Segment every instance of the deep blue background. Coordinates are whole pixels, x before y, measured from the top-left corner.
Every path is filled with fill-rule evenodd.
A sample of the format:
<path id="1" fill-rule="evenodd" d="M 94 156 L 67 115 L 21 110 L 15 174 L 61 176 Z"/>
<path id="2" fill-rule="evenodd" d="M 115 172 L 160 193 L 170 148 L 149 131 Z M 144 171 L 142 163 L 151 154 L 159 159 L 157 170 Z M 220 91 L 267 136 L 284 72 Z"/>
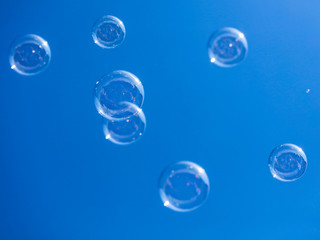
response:
<path id="1" fill-rule="evenodd" d="M 173 0 L 152 1 L 148 0 L 86 1 L 1 1 L 0 6 L 0 117 L 0 240 L 90 240 L 121 239 L 155 240 L 192 239 L 244 240 L 320 239 L 320 83 L 320 23 L 319 16 L 320 2 L 316 0 L 262 0 L 218 0 Z M 128 146 L 117 146 L 105 140 L 102 132 L 101 121 L 94 107 L 92 93 L 95 82 L 104 74 L 118 69 L 130 71 L 139 77 L 145 88 L 145 103 L 143 108 L 147 119 L 147 130 L 141 141 Z M 163 207 L 158 194 L 157 181 L 162 169 L 173 162 L 182 160 L 194 161 L 206 169 L 212 187 L 208 200 L 201 208 L 189 213 L 178 213 Z M 11 70 L 8 61 L 8 48 L 16 37 L 29 33 L 38 34 L 48 41 L 52 52 L 52 62 L 45 72 L 33 77 L 21 76 Z M 207 54 L 207 39 L 219 27 L 236 27 L 246 35 L 249 47 L 247 59 L 237 67 L 224 70 L 210 63 Z M 293 183 L 282 183 L 272 178 L 267 165 L 268 155 L 275 146 L 287 142 L 297 144 L 304 149 L 308 158 L 308 168 L 303 178 Z M 92 42 L 91 27 L 96 19 L 108 13 L 118 17 L 126 24 L 127 37 L 121 46 L 112 50 L 101 49 Z"/>

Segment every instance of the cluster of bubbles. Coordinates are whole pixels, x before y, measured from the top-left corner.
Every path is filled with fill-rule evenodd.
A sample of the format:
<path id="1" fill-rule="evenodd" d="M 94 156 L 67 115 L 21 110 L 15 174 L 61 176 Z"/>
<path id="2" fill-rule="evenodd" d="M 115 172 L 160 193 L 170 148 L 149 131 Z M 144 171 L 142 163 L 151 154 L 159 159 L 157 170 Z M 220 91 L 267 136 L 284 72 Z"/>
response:
<path id="1" fill-rule="evenodd" d="M 140 80 L 134 74 L 119 69 L 103 76 L 96 82 L 94 89 L 94 103 L 98 112 L 103 118 L 103 131 L 106 139 L 118 145 L 126 145 L 134 142 L 141 138 L 146 128 L 146 119 L 142 109 L 144 98 L 144 89 Z M 208 196 L 210 187 L 208 177 L 204 169 L 195 163 L 187 161 L 181 161 L 170 166 L 163 171 L 159 179 L 159 193 L 164 206 L 176 211 L 183 212 L 194 210 L 203 204 Z M 9 60 L 12 69 L 22 75 L 36 75 L 48 67 L 51 57 L 51 52 L 47 41 L 36 35 L 30 34 L 21 37 L 14 41 L 10 49 Z M 220 67 L 233 67 L 244 60 L 248 51 L 248 45 L 244 34 L 235 28 L 222 28 L 211 35 L 208 42 L 208 53 L 210 61 Z M 293 144 L 284 144 L 277 147 L 271 152 L 268 163 L 270 171 L 273 177 L 281 181 L 287 182 L 294 181 L 302 177 L 306 170 L 307 164 L 307 157 L 301 148 Z M 102 48 L 109 49 L 117 47 L 124 41 L 126 33 L 125 27 L 121 20 L 113 16 L 108 15 L 97 20 L 94 24 L 92 30 L 92 36 L 95 44 Z"/>
<path id="2" fill-rule="evenodd" d="M 144 89 L 140 80 L 133 74 L 126 71 L 121 70 L 115 71 L 101 77 L 97 82 L 94 89 L 94 101 L 97 111 L 103 118 L 103 130 L 106 139 L 118 145 L 125 145 L 130 144 L 140 139 L 144 132 L 146 127 L 146 119 L 141 107 L 142 107 L 144 100 Z M 95 44 L 102 48 L 110 49 L 118 46 L 124 41 L 126 33 L 124 24 L 121 20 L 113 16 L 108 15 L 97 20 L 94 24 L 92 30 L 92 36 Z"/>
<path id="3" fill-rule="evenodd" d="M 49 65 L 51 57 L 51 52 L 47 41 L 35 34 L 28 34 L 17 39 L 13 42 L 10 49 L 9 60 L 12 69 L 23 75 L 34 75 L 40 73 Z M 238 30 L 233 28 L 227 27 L 214 32 L 209 39 L 208 44 L 208 53 L 210 61 L 220 67 L 231 67 L 237 65 L 245 59 L 248 51 L 248 45 L 244 34 Z M 92 36 L 95 44 L 102 48 L 109 49 L 117 47 L 124 41 L 126 34 L 125 26 L 121 20 L 113 16 L 107 15 L 97 20 L 94 24 L 92 30 Z"/>
<path id="4" fill-rule="evenodd" d="M 100 78 L 96 84 L 94 90 L 94 99 L 95 105 L 98 111 L 103 117 L 103 130 L 106 139 L 114 143 L 121 145 L 129 144 L 139 139 L 142 135 L 145 129 L 146 123 L 145 115 L 141 109 L 144 99 L 144 91 L 143 86 L 138 78 L 134 75 L 126 71 L 115 71 Z M 17 38 L 11 45 L 9 56 L 9 62 L 13 70 L 22 75 L 35 75 L 41 72 L 47 68 L 51 59 L 51 51 L 48 42 L 41 37 L 34 34 L 30 34 Z M 113 16 L 104 16 L 96 21 L 92 29 L 92 35 L 94 42 L 100 47 L 108 49 L 117 47 L 122 43 L 125 37 L 125 27 L 121 20 Z"/>

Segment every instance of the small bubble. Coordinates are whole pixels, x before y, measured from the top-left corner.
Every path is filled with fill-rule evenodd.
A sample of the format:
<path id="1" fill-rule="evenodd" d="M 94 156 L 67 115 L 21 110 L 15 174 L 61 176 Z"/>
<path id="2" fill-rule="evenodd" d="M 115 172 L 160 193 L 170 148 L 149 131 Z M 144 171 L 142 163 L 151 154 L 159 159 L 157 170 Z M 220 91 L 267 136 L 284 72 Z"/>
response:
<path id="1" fill-rule="evenodd" d="M 208 51 L 209 57 L 211 62 L 221 67 L 229 67 L 234 66 L 238 64 L 243 61 L 247 54 L 248 48 L 247 41 L 243 33 L 242 33 L 236 29 L 232 28 L 222 28 L 211 36 L 208 43 Z"/>
<path id="2" fill-rule="evenodd" d="M 17 39 L 12 43 L 9 56 L 9 61 L 12 69 L 18 73 L 22 75 L 34 75 L 39 73 L 43 71 L 48 65 L 51 59 L 51 53 L 50 48 L 48 44 L 44 39 L 39 36 L 32 34 L 28 34 Z"/>
<path id="3" fill-rule="evenodd" d="M 181 161 L 171 166 L 164 170 L 160 177 L 159 182 L 159 188 L 160 196 L 165 206 L 175 211 L 184 212 L 193 210 L 199 207 L 203 204 L 207 197 L 209 193 L 209 181 L 207 176 L 203 168 L 196 164 L 191 162 L 185 161 Z"/>
<path id="4" fill-rule="evenodd" d="M 94 42 L 94 43 L 103 48 L 114 48 L 120 45 L 123 41 L 125 37 L 126 33 L 126 31 L 124 25 L 121 20 L 113 16 L 108 15 L 101 18 L 97 20 L 93 26 L 92 31 L 92 35 Z"/>
<path id="5" fill-rule="evenodd" d="M 269 159 L 269 166 L 271 173 L 273 177 L 281 181 L 285 181 L 286 182 L 290 181 L 294 181 L 302 177 L 306 170 L 307 164 L 307 158 L 305 154 L 301 148 L 293 144 L 284 144 L 275 148 L 271 153 Z"/>

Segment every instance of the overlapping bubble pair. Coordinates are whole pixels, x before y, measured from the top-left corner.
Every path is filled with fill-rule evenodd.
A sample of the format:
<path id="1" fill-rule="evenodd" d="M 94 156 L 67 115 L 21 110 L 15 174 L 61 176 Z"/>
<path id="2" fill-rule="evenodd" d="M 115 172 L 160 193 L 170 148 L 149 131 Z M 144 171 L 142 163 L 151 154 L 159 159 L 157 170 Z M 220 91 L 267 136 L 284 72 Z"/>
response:
<path id="1" fill-rule="evenodd" d="M 134 75 L 126 71 L 115 71 L 100 78 L 97 82 L 94 89 L 94 101 L 97 111 L 103 118 L 103 129 L 106 139 L 114 143 L 122 145 L 130 144 L 140 139 L 144 132 L 146 127 L 146 118 L 141 108 L 144 101 L 144 89 L 140 80 Z"/>

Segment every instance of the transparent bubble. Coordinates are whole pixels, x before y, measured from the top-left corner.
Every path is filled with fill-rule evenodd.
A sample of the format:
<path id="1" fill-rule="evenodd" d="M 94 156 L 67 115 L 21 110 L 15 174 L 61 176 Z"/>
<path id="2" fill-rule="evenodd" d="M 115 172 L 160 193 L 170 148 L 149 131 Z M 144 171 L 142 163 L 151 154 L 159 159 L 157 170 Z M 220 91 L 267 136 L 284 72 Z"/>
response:
<path id="1" fill-rule="evenodd" d="M 137 141 L 141 138 L 145 130 L 146 126 L 146 119 L 144 114 L 142 110 L 135 105 L 131 103 L 124 102 L 121 104 L 126 105 L 127 110 L 132 112 L 131 116 L 125 119 L 116 120 L 104 119 L 103 128 L 106 139 L 116 144 L 121 145 L 127 145 Z"/>
<path id="2" fill-rule="evenodd" d="M 97 20 L 93 26 L 92 31 L 92 36 L 94 40 L 95 43 L 99 46 L 103 48 L 114 48 L 122 43 L 125 37 L 126 31 L 124 25 L 121 20 L 113 16 L 108 15 L 101 18 Z"/>
<path id="3" fill-rule="evenodd" d="M 16 39 L 12 44 L 10 50 L 9 57 L 9 61 L 12 69 L 20 74 L 25 75 L 34 75 L 39 73 L 43 71 L 48 65 L 50 61 L 51 57 L 51 53 L 50 48 L 48 44 L 44 39 L 39 36 L 33 34 L 29 34 Z"/>
<path id="4" fill-rule="evenodd" d="M 222 28 L 211 36 L 208 43 L 208 51 L 209 57 L 211 62 L 221 67 L 229 67 L 234 66 L 238 64 L 245 59 L 248 51 L 248 46 L 247 41 L 244 34 L 236 29 L 232 28 Z"/>
<path id="5" fill-rule="evenodd" d="M 271 153 L 269 159 L 269 166 L 271 173 L 273 177 L 281 181 L 293 181 L 298 179 L 303 176 L 306 170 L 307 164 L 307 158 L 305 154 L 301 148 L 293 144 L 284 144 L 275 148 Z"/>
<path id="6" fill-rule="evenodd" d="M 195 209 L 202 205 L 206 199 L 209 193 L 209 181 L 204 169 L 198 165 L 194 163 L 187 161 L 181 161 L 165 169 L 161 175 L 159 180 L 159 184 L 160 196 L 163 202 L 164 206 L 176 211 L 183 212 L 190 211 Z"/>
<path id="7" fill-rule="evenodd" d="M 96 84 L 94 91 L 94 97 L 95 105 L 99 113 L 104 117 L 110 119 L 120 119 L 129 117 L 132 113 L 132 109 L 127 109 L 127 105 L 120 103 L 127 102 L 135 104 L 139 108 L 141 108 L 144 100 L 144 91 L 143 86 L 138 78 L 134 75 L 128 72 L 124 71 L 115 71 L 111 73 L 102 77 Z"/>

